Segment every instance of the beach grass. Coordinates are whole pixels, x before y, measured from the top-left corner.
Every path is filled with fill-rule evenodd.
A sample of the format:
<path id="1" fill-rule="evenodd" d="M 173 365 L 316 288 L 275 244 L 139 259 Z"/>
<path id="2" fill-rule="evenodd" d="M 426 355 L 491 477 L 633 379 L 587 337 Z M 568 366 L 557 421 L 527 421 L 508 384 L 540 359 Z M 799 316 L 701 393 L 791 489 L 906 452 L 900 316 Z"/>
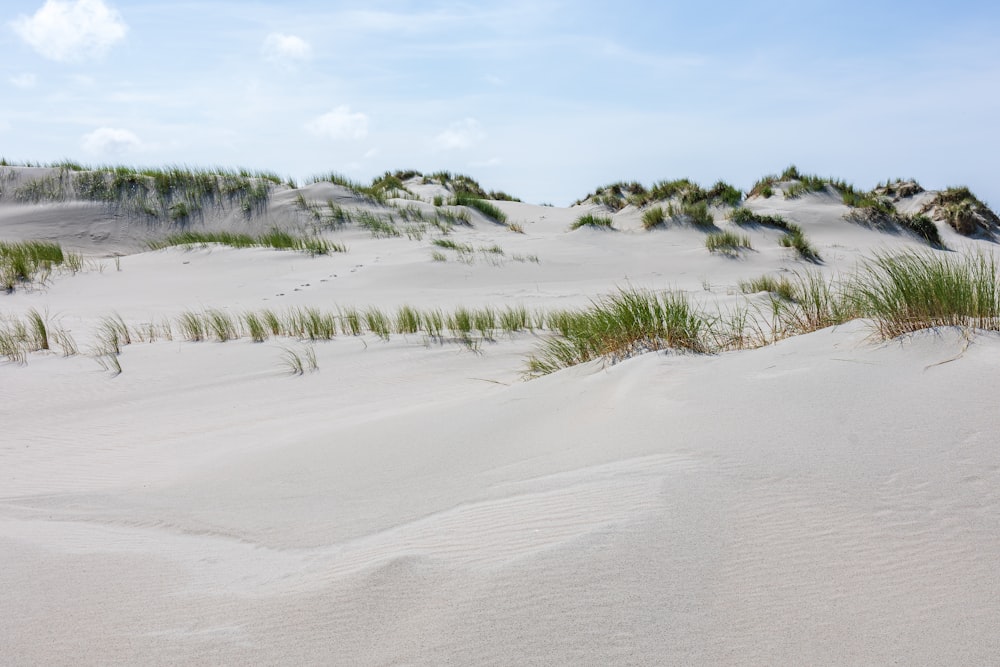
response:
<path id="1" fill-rule="evenodd" d="M 149 247 L 153 250 L 176 246 L 206 246 L 211 243 L 237 248 L 267 248 L 305 252 L 311 255 L 324 255 L 336 252 L 348 252 L 345 245 L 329 241 L 317 236 L 298 236 L 277 228 L 273 228 L 267 232 L 256 236 L 242 233 L 219 231 L 214 232 L 204 231 L 186 231 L 172 234 L 162 239 L 149 242 Z"/>
<path id="2" fill-rule="evenodd" d="M 606 229 L 614 229 L 611 216 L 605 216 L 588 213 L 580 216 L 571 224 L 570 229 L 575 230 L 583 228 Z"/>
<path id="3" fill-rule="evenodd" d="M 955 257 L 926 252 L 910 252 L 900 255 L 880 254 L 864 264 L 862 269 L 847 283 L 846 296 L 857 312 L 873 321 L 880 336 L 886 339 L 923 329 L 942 326 L 960 326 L 996 331 L 1000 330 L 1000 285 L 997 262 L 993 256 L 984 253 Z"/>
<path id="4" fill-rule="evenodd" d="M 456 192 L 449 204 L 456 206 L 465 206 L 473 208 L 481 213 L 488 218 L 498 223 L 503 224 L 507 223 L 507 217 L 505 213 L 496 206 L 485 199 L 479 197 L 472 193 L 460 190 Z"/>
<path id="5" fill-rule="evenodd" d="M 706 236 L 705 241 L 705 246 L 710 252 L 731 255 L 736 255 L 740 250 L 747 249 L 752 249 L 750 238 L 746 235 L 738 234 L 727 230 L 720 232 L 712 233 Z"/>
<path id="6" fill-rule="evenodd" d="M 642 352 L 670 348 L 700 352 L 707 351 L 703 335 L 709 322 L 697 311 L 685 295 L 677 293 L 660 294 L 641 290 L 622 290 L 617 293 L 597 299 L 586 310 L 557 314 L 555 322 L 560 331 L 560 336 L 547 339 L 528 359 L 527 370 L 530 375 L 544 374 L 599 358 L 619 359 Z"/>
<path id="7" fill-rule="evenodd" d="M 10 293 L 19 285 L 46 281 L 54 269 L 61 267 L 72 272 L 81 271 L 83 264 L 82 255 L 65 252 L 58 243 L 41 241 L 8 242 L 0 241 L 0 288 Z"/>
<path id="8" fill-rule="evenodd" d="M 644 229 L 649 230 L 665 223 L 666 217 L 662 206 L 655 206 L 645 211 L 644 211 L 641 219 Z"/>

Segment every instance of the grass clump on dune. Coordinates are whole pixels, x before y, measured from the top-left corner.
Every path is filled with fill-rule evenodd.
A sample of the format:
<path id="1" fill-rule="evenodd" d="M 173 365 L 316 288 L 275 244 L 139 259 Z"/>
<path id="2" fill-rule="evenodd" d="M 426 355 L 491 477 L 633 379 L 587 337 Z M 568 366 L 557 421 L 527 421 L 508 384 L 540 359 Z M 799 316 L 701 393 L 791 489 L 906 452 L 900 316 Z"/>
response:
<path id="1" fill-rule="evenodd" d="M 654 206 L 643 213 L 642 218 L 642 222 L 644 229 L 649 230 L 665 223 L 666 217 L 663 208 L 660 206 Z"/>
<path id="2" fill-rule="evenodd" d="M 264 247 L 279 250 L 289 250 L 306 252 L 312 255 L 323 255 L 335 252 L 347 252 L 347 248 L 343 245 L 312 236 L 296 236 L 279 229 L 273 229 L 265 234 L 254 236 L 246 234 L 229 232 L 201 232 L 189 231 L 177 233 L 160 240 L 149 242 L 150 249 L 159 249 L 176 246 L 206 245 L 212 243 L 238 248 Z"/>
<path id="3" fill-rule="evenodd" d="M 71 356 L 77 353 L 76 343 L 71 335 L 61 327 L 51 322 L 48 316 L 33 309 L 27 312 L 26 322 L 17 317 L 6 318 L 0 316 L 0 357 L 5 357 L 8 361 L 19 364 L 26 363 L 28 354 L 33 352 L 48 351 L 59 348 L 64 356 Z"/>
<path id="4" fill-rule="evenodd" d="M 613 222 L 611 217 L 592 214 L 588 213 L 579 217 L 571 224 L 570 229 L 575 230 L 583 228 L 608 229 L 613 229 Z"/>
<path id="5" fill-rule="evenodd" d="M 1000 286 L 997 263 L 991 255 L 980 254 L 958 258 L 944 257 L 936 254 L 915 252 L 896 256 L 880 255 L 868 263 L 846 286 L 847 296 L 858 312 L 874 321 L 882 338 L 892 338 L 905 333 L 938 326 L 964 326 L 996 331 L 1000 330 Z"/>
<path id="6" fill-rule="evenodd" d="M 733 223 L 741 226 L 746 225 L 753 225 L 768 226 L 783 230 L 787 233 L 779 242 L 783 247 L 794 248 L 803 259 L 815 262 L 821 259 L 819 254 L 806 238 L 804 233 L 799 225 L 789 222 L 779 215 L 764 215 L 758 214 L 746 208 L 736 208 L 729 218 Z"/>
<path id="7" fill-rule="evenodd" d="M 745 294 L 753 294 L 763 292 L 767 292 L 778 296 L 789 301 L 795 299 L 795 288 L 792 282 L 785 276 L 778 278 L 771 276 L 766 275 L 750 280 L 740 281 L 738 285 L 741 291 Z"/>
<path id="8" fill-rule="evenodd" d="M 995 233 L 1000 225 L 1000 218 L 984 203 L 972 194 L 968 187 L 950 187 L 936 195 L 933 200 L 923 207 L 922 213 L 929 213 L 943 220 L 957 232 L 963 235 L 972 235 L 978 232 Z"/>
<path id="9" fill-rule="evenodd" d="M 736 234 L 730 231 L 724 231 L 710 234 L 705 238 L 705 246 L 711 252 L 719 252 L 729 255 L 735 255 L 742 249 L 753 249 L 749 237 L 745 235 Z"/>
<path id="10" fill-rule="evenodd" d="M 843 203 L 852 209 L 845 217 L 846 219 L 875 227 L 898 226 L 920 237 L 936 248 L 944 247 L 939 231 L 931 219 L 923 213 L 906 214 L 899 212 L 893 202 L 892 197 L 912 196 L 924 190 L 914 182 L 897 181 L 879 186 L 871 192 L 862 192 L 843 182 L 838 182 L 833 184 L 841 193 Z"/>
<path id="11" fill-rule="evenodd" d="M 555 322 L 562 335 L 548 339 L 528 361 L 528 372 L 533 375 L 543 374 L 602 357 L 622 358 L 647 351 L 672 348 L 701 352 L 708 351 L 703 336 L 708 326 L 707 320 L 697 312 L 684 295 L 673 293 L 660 294 L 637 290 L 623 291 L 597 300 L 586 310 L 562 313 Z"/>
<path id="12" fill-rule="evenodd" d="M 75 272 L 82 268 L 83 261 L 80 255 L 64 252 L 60 245 L 56 243 L 42 241 L 6 242 L 0 241 L 0 289 L 12 292 L 18 284 L 45 281 L 55 268 L 62 267 Z"/>
<path id="13" fill-rule="evenodd" d="M 794 248 L 801 258 L 815 262 L 821 259 L 819 254 L 806 238 L 801 228 L 797 225 L 793 223 L 788 223 L 787 229 L 788 233 L 779 241 L 783 247 Z"/>
<path id="14" fill-rule="evenodd" d="M 696 203 L 683 205 L 682 214 L 695 226 L 703 228 L 709 228 L 714 226 L 714 219 L 708 208 L 708 205 L 704 200 Z"/>
<path id="15" fill-rule="evenodd" d="M 459 206 L 467 206 L 475 209 L 492 220 L 502 224 L 506 223 L 507 219 L 506 214 L 493 204 L 486 200 L 468 192 L 462 191 L 457 191 L 449 204 Z"/>

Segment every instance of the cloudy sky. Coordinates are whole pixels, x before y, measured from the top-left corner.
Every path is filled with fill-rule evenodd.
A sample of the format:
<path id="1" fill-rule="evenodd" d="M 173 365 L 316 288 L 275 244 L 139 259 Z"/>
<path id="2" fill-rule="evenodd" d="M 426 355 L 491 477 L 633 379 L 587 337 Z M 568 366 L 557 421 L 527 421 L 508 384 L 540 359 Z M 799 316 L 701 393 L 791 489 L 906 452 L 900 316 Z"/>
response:
<path id="1" fill-rule="evenodd" d="M 565 204 L 608 181 L 690 177 L 707 185 L 721 177 L 746 189 L 761 175 L 795 164 L 805 171 L 841 177 L 867 188 L 888 177 L 916 177 L 927 187 L 965 184 L 1000 208 L 1000 38 L 1000 6 L 990 2 L 721 0 L 712 3 L 633 1 L 308 1 L 4 0 L 0 13 L 0 154 L 10 160 L 51 161 L 69 158 L 92 164 L 239 166 L 267 169 L 300 179 L 334 170 L 363 181 L 388 169 L 449 170 L 473 175 L 488 188 L 506 190 L 529 201 Z"/>

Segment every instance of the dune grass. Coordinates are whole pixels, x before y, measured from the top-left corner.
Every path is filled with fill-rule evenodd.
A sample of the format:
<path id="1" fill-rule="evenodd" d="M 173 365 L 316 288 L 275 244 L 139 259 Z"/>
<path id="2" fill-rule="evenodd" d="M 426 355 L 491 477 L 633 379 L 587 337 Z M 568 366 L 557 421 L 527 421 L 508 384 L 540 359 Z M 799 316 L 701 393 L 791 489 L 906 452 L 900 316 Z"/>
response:
<path id="1" fill-rule="evenodd" d="M 673 293 L 660 294 L 639 290 L 624 290 L 597 300 L 586 310 L 562 314 L 557 323 L 561 336 L 549 338 L 528 360 L 528 372 L 533 375 L 542 374 L 602 357 L 621 358 L 641 352 L 671 348 L 702 352 L 706 351 L 703 334 L 709 323 L 694 307 L 684 295 Z"/>
<path id="2" fill-rule="evenodd" d="M 873 320 L 881 337 L 890 338 L 922 329 L 941 326 L 961 326 L 996 331 L 1000 331 L 1000 284 L 996 259 L 991 255 L 982 254 L 954 257 L 935 254 L 911 252 L 903 255 L 878 255 L 866 264 L 847 285 L 846 296 L 855 309 L 864 316 Z"/>
<path id="3" fill-rule="evenodd" d="M 806 238 L 802 229 L 797 225 L 793 223 L 788 223 L 786 236 L 781 238 L 780 242 L 781 246 L 795 249 L 799 256 L 809 261 L 816 262 L 820 261 L 821 257 L 819 254 Z"/>
<path id="4" fill-rule="evenodd" d="M 614 229 L 611 216 L 603 216 L 588 213 L 580 216 L 571 224 L 570 229 L 575 230 L 583 228 L 606 229 L 610 230 Z"/>
<path id="5" fill-rule="evenodd" d="M 727 231 L 712 233 L 706 236 L 705 243 L 706 248 L 711 252 L 729 255 L 736 255 L 741 249 L 752 249 L 750 238 L 745 235 L 737 234 L 727 230 Z"/>
<path id="6" fill-rule="evenodd" d="M 736 208 L 729 217 L 733 223 L 741 226 L 748 225 L 768 226 L 783 230 L 786 234 L 779 242 L 781 246 L 795 249 L 800 257 L 809 261 L 816 262 L 821 260 L 819 253 L 809 242 L 800 226 L 790 222 L 777 215 L 763 215 L 755 213 L 746 208 Z"/>
<path id="7" fill-rule="evenodd" d="M 10 293 L 20 284 L 26 284 L 34 282 L 44 282 L 51 274 L 53 270 L 60 267 L 73 272 L 81 270 L 83 266 L 82 255 L 65 252 L 59 244 L 45 241 L 0 242 L 0 288 Z"/>
<path id="8" fill-rule="evenodd" d="M 187 231 L 169 235 L 163 239 L 149 242 L 149 248 L 154 249 L 161 249 L 174 246 L 203 246 L 212 243 L 238 248 L 253 248 L 258 247 L 305 252 L 312 255 L 323 255 L 335 252 L 347 252 L 346 246 L 315 236 L 296 236 L 282 230 L 275 228 L 265 233 L 255 236 L 247 234 L 221 231 L 215 232 L 207 232 Z"/>
<path id="9" fill-rule="evenodd" d="M 660 206 L 654 206 L 643 213 L 642 218 L 642 222 L 644 229 L 649 230 L 665 223 L 666 217 L 663 208 Z"/>
<path id="10" fill-rule="evenodd" d="M 486 200 L 466 191 L 457 191 L 450 204 L 456 206 L 467 206 L 475 209 L 488 218 L 498 223 L 503 224 L 507 223 L 507 218 L 506 214 L 493 204 Z"/>
<path id="11" fill-rule="evenodd" d="M 273 187 L 282 185 L 282 179 L 270 172 L 241 169 L 200 169 L 178 166 L 162 168 L 139 168 L 124 166 L 86 166 L 68 162 L 50 165 L 56 172 L 48 176 L 28 180 L 13 192 L 13 198 L 19 201 L 33 203 L 79 199 L 106 204 L 119 213 L 183 222 L 207 208 L 239 209 L 248 219 L 265 211 Z"/>
<path id="12" fill-rule="evenodd" d="M 682 215 L 686 217 L 691 223 L 697 227 L 706 228 L 714 227 L 714 219 L 708 208 L 708 203 L 705 201 L 698 202 L 684 205 L 682 209 Z"/>
<path id="13" fill-rule="evenodd" d="M 574 203 L 579 204 L 588 202 L 608 207 L 617 212 L 628 205 L 642 207 L 653 202 L 661 201 L 678 200 L 679 206 L 692 205 L 702 202 L 708 204 L 736 206 L 742 201 L 743 194 L 740 190 L 721 180 L 708 189 L 704 189 L 689 179 L 680 179 L 660 181 L 648 188 L 637 182 L 618 182 L 603 186 Z"/>
<path id="14" fill-rule="evenodd" d="M 71 333 L 49 317 L 48 313 L 43 313 L 31 308 L 22 318 L 17 316 L 0 316 L 0 356 L 13 363 L 26 364 L 28 354 L 36 352 L 54 352 L 58 350 L 64 356 L 72 356 L 78 353 L 77 345 Z"/>
<path id="15" fill-rule="evenodd" d="M 795 297 L 795 288 L 792 282 L 785 276 L 777 278 L 767 275 L 753 279 L 740 281 L 738 286 L 743 294 L 754 294 L 762 292 L 767 292 L 775 295 L 787 300 L 793 300 Z"/>

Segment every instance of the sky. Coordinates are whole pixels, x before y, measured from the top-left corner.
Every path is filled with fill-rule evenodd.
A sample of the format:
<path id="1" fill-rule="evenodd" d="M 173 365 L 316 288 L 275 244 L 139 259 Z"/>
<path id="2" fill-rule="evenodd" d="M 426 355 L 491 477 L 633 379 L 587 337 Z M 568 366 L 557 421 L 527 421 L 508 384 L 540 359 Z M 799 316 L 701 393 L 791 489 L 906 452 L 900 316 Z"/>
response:
<path id="1" fill-rule="evenodd" d="M 758 178 L 796 163 L 800 171 L 844 179 L 867 189 L 888 178 L 916 178 L 929 189 L 965 184 L 996 209 L 1000 207 L 1000 179 L 995 163 L 1000 150 L 1000 4 L 992 2 L 721 0 L 711 3 L 660 1 L 308 1 L 4 0 L 0 13 L 0 155 L 12 161 L 49 162 L 70 159 L 87 164 L 222 166 L 264 169 L 299 180 L 334 171 L 364 182 L 388 169 L 451 170 L 534 203 L 568 204 L 610 181 L 654 181 L 687 177 L 709 186 L 720 178 L 747 190 Z"/>

